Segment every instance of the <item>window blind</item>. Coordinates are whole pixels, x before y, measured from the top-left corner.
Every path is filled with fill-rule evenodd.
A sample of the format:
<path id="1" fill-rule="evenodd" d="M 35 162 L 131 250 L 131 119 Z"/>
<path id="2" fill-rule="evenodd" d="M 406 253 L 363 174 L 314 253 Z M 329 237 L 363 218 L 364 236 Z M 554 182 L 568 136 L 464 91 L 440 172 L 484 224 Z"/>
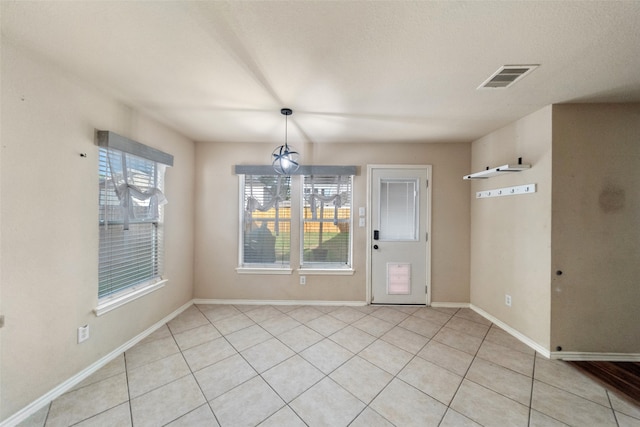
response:
<path id="1" fill-rule="evenodd" d="M 308 175 L 304 177 L 303 189 L 304 199 L 302 221 L 302 265 L 318 267 L 349 267 L 351 263 L 351 237 L 352 215 L 351 210 L 352 188 L 352 176 L 330 175 Z"/>
<path id="2" fill-rule="evenodd" d="M 241 183 L 243 214 L 242 229 L 242 248 L 241 265 L 252 267 L 284 267 L 289 265 L 290 259 L 290 220 L 291 216 L 290 191 L 290 177 L 272 174 L 274 175 L 241 175 Z"/>
<path id="3" fill-rule="evenodd" d="M 130 288 L 135 288 L 160 279 L 163 271 L 163 211 L 162 206 L 166 201 L 162 192 L 164 185 L 164 164 L 109 147 L 101 146 L 99 150 L 99 233 L 100 238 L 99 253 L 99 282 L 98 297 L 103 298 Z"/>

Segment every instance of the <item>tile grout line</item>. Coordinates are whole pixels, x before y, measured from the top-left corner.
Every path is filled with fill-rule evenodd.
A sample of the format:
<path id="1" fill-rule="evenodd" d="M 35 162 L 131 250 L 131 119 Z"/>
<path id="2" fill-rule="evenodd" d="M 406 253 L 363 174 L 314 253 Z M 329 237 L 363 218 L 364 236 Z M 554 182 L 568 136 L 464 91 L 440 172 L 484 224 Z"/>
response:
<path id="1" fill-rule="evenodd" d="M 532 408 L 535 379 L 537 355 L 537 352 L 534 352 L 534 356 L 533 367 L 531 382 L 531 389 L 529 401 L 529 407 L 527 425 L 530 427 L 531 423 L 532 413 L 533 409 Z"/>
<path id="2" fill-rule="evenodd" d="M 129 373 L 127 365 L 127 362 L 126 351 L 122 354 L 124 365 L 125 375 L 127 390 L 128 401 L 127 402 L 129 410 L 129 415 L 131 424 L 133 427 L 134 423 L 132 405 L 132 400 L 130 391 L 129 380 Z M 167 330 L 168 328 L 171 334 L 171 330 L 170 330 L 167 325 Z"/>
<path id="3" fill-rule="evenodd" d="M 195 374 L 192 369 L 185 357 L 185 362 L 191 372 L 193 377 L 201 392 L 204 398 L 206 403 L 214 417 L 219 426 L 221 426 L 220 420 L 211 406 L 211 404 L 206 395 L 202 389 L 202 387 L 195 376 Z M 244 359 L 246 363 L 248 363 L 240 353 L 229 341 L 224 334 L 223 335 L 220 331 L 206 315 L 202 311 L 199 306 L 197 307 L 200 312 L 207 320 L 215 330 L 219 333 L 221 338 L 224 338 L 227 343 L 237 352 L 235 353 Z M 204 366 L 201 370 L 233 357 L 235 355 L 231 355 L 210 365 Z M 227 392 L 245 383 L 251 379 L 245 381 L 228 391 Z M 257 373 L 257 372 L 253 366 L 249 364 L 250 367 Z M 182 353 L 179 344 L 178 347 Z M 220 397 L 219 395 L 215 398 Z M 244 314 L 244 312 L 241 313 Z"/>
<path id="4" fill-rule="evenodd" d="M 368 332 L 361 329 L 351 323 L 348 325 L 357 329 L 362 332 L 370 335 L 376 339 L 366 346 L 357 353 L 353 353 L 353 356 L 332 371 L 332 373 L 351 360 L 357 356 L 362 358 L 362 359 L 385 372 L 390 373 L 374 364 L 366 359 L 358 355 L 363 351 L 371 346 L 376 342 L 381 340 L 390 345 L 394 345 L 381 339 L 385 334 L 396 327 L 400 327 L 399 325 L 404 319 L 402 321 L 397 323 L 393 324 L 393 327 L 384 333 L 379 337 L 372 335 Z M 397 372 L 377 394 L 371 399 L 369 403 L 362 402 L 360 399 L 348 390 L 347 390 L 339 384 L 337 385 L 344 389 L 359 401 L 364 404 L 364 408 L 359 412 L 355 416 L 349 423 L 348 425 L 350 425 L 368 408 L 373 411 L 386 421 L 393 425 L 393 423 L 381 414 L 380 414 L 374 409 L 370 407 L 371 402 L 373 402 L 389 385 L 393 380 L 397 378 Z M 380 320 L 387 321 L 387 320 L 379 318 L 375 316 L 371 316 L 371 313 L 370 313 L 353 322 L 356 322 L 366 317 L 366 316 L 370 316 Z M 398 373 L 413 359 L 415 355 L 404 365 L 398 372 Z M 430 341 L 427 341 L 421 348 L 419 351 Z M 411 316 L 410 313 L 405 319 Z M 329 374 L 326 375 L 331 379 Z M 402 349 L 400 350 L 407 351 Z M 401 381 L 401 379 L 397 379 Z M 340 345 L 339 343 L 336 344 Z"/>
<path id="5" fill-rule="evenodd" d="M 607 398 L 613 414 L 614 420 L 616 423 L 617 427 L 620 427 L 620 424 L 617 417 L 616 412 L 613 407 L 613 403 L 612 403 L 610 395 L 608 390 L 606 388 L 605 391 Z"/>
<path id="6" fill-rule="evenodd" d="M 447 410 L 443 416 L 440 423 L 441 424 L 449 409 L 456 412 L 451 406 L 460 389 L 476 359 L 478 354 L 488 335 L 494 323 L 490 323 L 484 335 L 480 344 L 476 350 L 471 361 L 468 366 L 462 378 L 448 405 L 447 406 Z M 481 424 L 464 414 L 459 414 L 479 424 Z M 450 318 L 453 318 L 460 310 L 459 310 Z M 447 324 L 445 323 L 443 327 Z"/>
<path id="7" fill-rule="evenodd" d="M 167 326 L 176 345 L 184 362 L 189 370 L 191 376 L 197 385 L 205 401 L 205 403 L 209 408 L 215 419 L 219 426 L 220 425 L 219 421 L 215 413 L 211 407 L 209 402 L 207 399 L 202 387 L 195 376 L 195 373 L 187 361 L 183 351 L 176 339 L 174 333 L 168 325 Z M 201 405 L 184 414 L 182 414 L 173 420 L 172 420 L 164 424 L 166 425 L 179 419 L 184 416 L 193 412 L 199 408 L 205 405 Z M 202 315 L 217 332 L 220 333 L 206 316 L 205 316 L 201 309 L 194 304 L 194 305 Z M 201 325 L 180 332 L 180 333 L 195 329 L 205 325 Z M 180 379 L 185 377 L 181 377 L 173 381 L 174 382 Z"/>
<path id="8" fill-rule="evenodd" d="M 393 375 L 390 381 L 373 397 L 369 403 L 365 404 L 365 408 L 357 414 L 355 418 L 351 420 L 350 424 L 354 422 L 362 412 L 363 412 L 368 408 L 372 410 L 382 418 L 392 424 L 394 424 L 381 414 L 374 409 L 370 407 L 371 402 L 373 402 L 389 385 L 395 379 L 418 391 L 418 392 L 422 393 L 440 403 L 438 400 L 412 385 L 406 382 L 400 378 L 398 378 L 398 374 L 413 360 L 418 357 L 418 353 L 428 345 L 437 334 L 456 313 L 450 316 L 448 320 L 443 324 L 440 327 L 433 335 L 431 338 L 428 338 L 427 342 L 421 346 L 419 350 L 399 369 L 397 373 Z M 388 343 L 381 339 L 383 335 L 375 338 L 377 339 L 371 343 L 359 352 L 355 354 L 357 356 L 361 352 L 372 345 L 377 341 L 381 340 L 388 344 L 396 346 L 394 344 Z M 399 325 L 406 319 L 410 317 L 414 314 L 412 313 L 400 322 L 395 324 L 391 330 L 396 327 L 399 327 L 413 333 L 419 334 L 413 331 L 411 331 Z M 429 321 L 429 320 L 420 318 L 420 319 L 433 323 Z M 443 418 L 446 413 L 446 411 L 444 411 Z M 377 367 L 383 370 L 381 367 Z M 439 421 L 442 422 L 442 419 Z M 401 349 L 405 351 L 407 350 Z M 366 359 L 363 360 L 367 361 Z M 385 319 L 380 319 L 383 320 Z M 367 331 L 362 331 L 365 332 Z M 387 372 L 389 371 L 384 371 Z M 448 405 L 447 408 L 448 410 Z"/>
<path id="9" fill-rule="evenodd" d="M 227 340 L 225 335 L 221 334 L 222 338 L 223 336 L 228 343 L 228 344 L 232 346 L 236 352 L 236 354 L 240 356 L 248 365 L 249 366 L 253 369 L 256 374 L 256 378 L 257 376 L 258 377 L 264 381 L 271 390 L 281 399 L 284 404 L 283 406 L 279 408 L 273 413 L 268 415 L 265 419 L 261 420 L 258 424 L 262 423 L 281 410 L 285 407 L 289 407 L 296 415 L 299 419 L 305 423 L 305 425 L 308 425 L 295 411 L 294 409 L 290 407 L 289 403 L 277 392 L 267 380 L 265 380 L 261 373 L 256 370 L 240 351 L 238 351 L 232 343 Z M 290 349 L 291 348 L 277 338 L 279 337 L 274 335 L 265 329 L 257 322 L 256 322 L 252 319 L 251 319 L 254 323 L 254 324 L 258 326 L 272 337 L 285 346 Z M 266 372 L 272 368 L 296 356 L 297 355 L 299 355 L 298 352 L 294 351 L 294 354 L 286 359 L 267 369 L 262 373 Z M 235 386 L 229 390 L 226 391 L 225 394 L 237 388 L 246 383 L 255 377 L 253 377 Z M 215 413 L 211 407 L 211 410 L 219 425 L 221 425 L 216 416 Z M 284 313 L 280 312 L 283 314 L 294 320 L 298 321 L 286 313 Z M 319 382 L 322 381 L 323 378 L 306 389 L 308 389 L 314 386 Z M 260 344 L 261 343 L 258 343 L 242 351 L 248 350 L 248 349 Z M 234 356 L 230 356 L 222 360 L 225 360 Z M 210 404 L 208 400 L 207 403 L 210 407 Z M 246 329 L 250 326 L 246 328 L 240 329 L 241 330 Z M 220 332 L 216 327 L 216 329 L 220 334 Z M 231 333 L 234 333 L 239 331 L 235 331 Z M 211 366 L 215 364 L 215 363 L 211 365 L 208 366 Z M 211 324 L 213 325 L 215 329 L 215 325 Z M 314 366 L 317 370 L 318 368 Z M 303 324 L 301 323 L 301 325 L 305 325 Z M 205 395 L 205 399 L 206 401 L 206 397 Z M 207 320 L 209 320 L 208 317 Z M 216 362 L 217 363 L 221 361 Z M 250 311 L 252 310 L 247 310 Z M 267 320 L 269 319 L 264 319 Z"/>
<path id="10" fill-rule="evenodd" d="M 353 354 L 349 358 L 333 369 L 330 373 L 326 374 L 321 370 L 319 371 L 323 373 L 324 377 L 305 390 L 305 391 L 310 389 L 317 384 L 327 378 L 332 381 L 336 382 L 329 376 L 334 372 L 338 370 L 338 369 L 346 364 L 351 360 L 352 360 L 356 357 L 361 357 L 357 355 L 368 348 L 376 342 L 380 340 L 384 341 L 386 343 L 381 337 L 377 337 L 372 335 L 368 332 L 361 329 L 356 326 L 352 324 L 368 316 L 374 317 L 376 319 L 384 321 L 391 323 L 384 319 L 375 316 L 371 316 L 371 313 L 367 313 L 358 319 L 357 319 L 350 323 L 348 323 L 342 328 L 334 332 L 329 336 L 324 336 L 323 339 L 328 339 L 332 342 L 348 351 Z M 340 344 L 331 339 L 330 336 L 344 329 L 349 326 L 352 327 L 363 333 L 368 334 L 375 339 L 369 344 L 356 353 L 352 352 L 351 350 L 346 348 Z M 370 404 L 388 385 L 397 375 L 397 373 L 371 400 L 371 402 L 367 403 L 363 402 L 356 396 L 350 391 L 345 388 L 338 383 L 335 383 L 352 396 L 357 400 L 364 404 L 363 409 L 356 414 L 352 420 L 350 420 L 348 425 L 352 424 L 368 407 L 379 415 L 384 419 L 390 422 L 390 421 L 376 411 L 369 407 Z M 306 361 L 319 370 L 319 368 L 314 365 L 309 361 L 302 356 L 301 357 Z M 396 327 L 399 327 L 399 323 L 395 323 L 390 330 Z M 291 408 L 298 417 L 302 419 L 293 408 Z M 304 392 L 297 396 L 296 399 L 304 393 Z M 303 323 L 303 326 L 310 327 Z M 362 359 L 370 363 L 367 359 Z M 312 344 L 309 348 L 316 344 Z M 406 364 L 400 369 L 402 370 Z M 384 369 L 377 367 L 381 369 L 386 372 Z M 304 420 L 302 421 L 308 425 Z M 330 311 L 329 313 L 325 314 L 330 315 Z M 405 317 L 409 317 L 411 314 L 409 315 Z M 316 332 L 320 333 L 317 330 Z M 375 364 L 374 366 L 378 367 Z M 312 319 L 311 321 L 316 319 Z M 391 345 L 393 344 L 387 343 Z M 289 404 L 286 405 L 289 406 Z M 339 320 L 341 319 L 336 319 Z M 314 328 L 309 328 L 312 329 Z M 323 340 L 319 341 L 320 342 Z"/>

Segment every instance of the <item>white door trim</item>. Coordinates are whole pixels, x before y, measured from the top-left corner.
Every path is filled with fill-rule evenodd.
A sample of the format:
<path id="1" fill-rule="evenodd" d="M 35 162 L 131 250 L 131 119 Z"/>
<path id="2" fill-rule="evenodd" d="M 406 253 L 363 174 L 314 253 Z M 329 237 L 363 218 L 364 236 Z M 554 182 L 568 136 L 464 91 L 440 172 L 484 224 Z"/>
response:
<path id="1" fill-rule="evenodd" d="M 431 224 L 432 211 L 431 196 L 433 187 L 432 170 L 432 165 L 403 165 L 376 164 L 372 165 L 367 165 L 367 187 L 366 204 L 367 208 L 366 215 L 366 231 L 367 235 L 366 242 L 366 300 L 367 304 L 371 304 L 372 292 L 371 264 L 372 236 L 373 232 L 372 221 L 372 193 L 373 185 L 372 181 L 373 173 L 373 169 L 426 169 L 428 184 L 426 195 L 427 199 L 426 228 L 428 234 L 426 256 L 426 284 L 427 288 L 425 305 L 430 306 L 432 289 L 431 280 L 431 243 L 432 239 Z"/>

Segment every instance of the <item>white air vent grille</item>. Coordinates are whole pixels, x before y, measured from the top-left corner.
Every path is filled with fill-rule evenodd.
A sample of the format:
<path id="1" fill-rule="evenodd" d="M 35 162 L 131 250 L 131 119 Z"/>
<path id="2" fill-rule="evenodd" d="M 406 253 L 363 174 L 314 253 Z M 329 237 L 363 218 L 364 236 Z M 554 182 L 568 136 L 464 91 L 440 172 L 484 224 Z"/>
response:
<path id="1" fill-rule="evenodd" d="M 477 89 L 490 89 L 507 88 L 534 70 L 539 65 L 506 65 L 501 67 L 491 76 L 480 85 Z"/>

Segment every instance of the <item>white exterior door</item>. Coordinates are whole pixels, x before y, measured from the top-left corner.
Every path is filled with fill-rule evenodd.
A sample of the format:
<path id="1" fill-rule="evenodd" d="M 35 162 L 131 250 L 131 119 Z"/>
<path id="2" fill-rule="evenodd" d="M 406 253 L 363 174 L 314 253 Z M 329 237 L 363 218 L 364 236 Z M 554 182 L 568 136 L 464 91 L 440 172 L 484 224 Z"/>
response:
<path id="1" fill-rule="evenodd" d="M 428 292 L 430 273 L 429 233 L 430 229 L 430 181 L 431 166 L 369 166 L 370 208 L 371 217 L 370 226 L 370 266 L 371 304 L 429 304 Z"/>

